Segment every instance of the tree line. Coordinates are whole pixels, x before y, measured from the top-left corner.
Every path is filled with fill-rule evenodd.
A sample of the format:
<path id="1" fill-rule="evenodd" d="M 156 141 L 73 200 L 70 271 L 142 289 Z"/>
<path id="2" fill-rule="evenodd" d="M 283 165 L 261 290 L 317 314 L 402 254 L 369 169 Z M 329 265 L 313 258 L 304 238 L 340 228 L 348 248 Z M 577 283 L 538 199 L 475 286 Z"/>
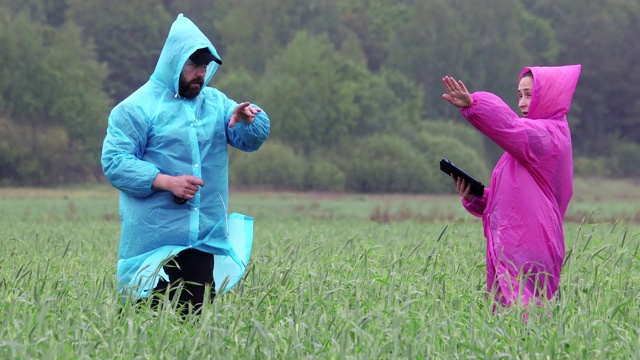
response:
<path id="1" fill-rule="evenodd" d="M 640 0 L 609 0 L 576 2 L 572 0 L 277 0 L 161 0 L 0 0 L 0 185 L 49 185 L 102 180 L 99 158 L 110 109 L 150 78 L 173 20 L 180 12 L 192 19 L 211 40 L 224 61 L 210 84 L 238 101 L 249 100 L 264 107 L 272 120 L 272 135 L 261 151 L 250 154 L 231 152 L 231 182 L 240 185 L 297 190 L 328 190 L 366 192 L 442 192 L 453 191 L 436 166 L 440 157 L 448 157 L 487 182 L 489 173 L 502 151 L 469 126 L 455 109 L 442 100 L 441 78 L 447 74 L 463 80 L 470 91 L 492 91 L 516 109 L 517 75 L 524 66 L 582 64 L 583 69 L 569 117 L 572 131 L 576 174 L 586 176 L 638 177 L 640 173 L 640 95 L 638 63 L 640 47 L 634 36 L 640 31 Z"/>

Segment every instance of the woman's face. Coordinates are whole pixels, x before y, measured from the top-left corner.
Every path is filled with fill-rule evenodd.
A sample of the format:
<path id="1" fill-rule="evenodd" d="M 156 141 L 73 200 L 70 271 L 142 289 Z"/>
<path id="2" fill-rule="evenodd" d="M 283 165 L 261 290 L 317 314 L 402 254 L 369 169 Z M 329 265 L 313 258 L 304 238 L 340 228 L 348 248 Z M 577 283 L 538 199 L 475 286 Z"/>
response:
<path id="1" fill-rule="evenodd" d="M 530 76 L 526 76 L 520 79 L 518 90 L 518 102 L 519 100 L 518 106 L 520 109 L 523 117 L 527 117 L 529 110 L 529 106 L 531 101 L 531 97 L 533 88 L 533 78 Z"/>

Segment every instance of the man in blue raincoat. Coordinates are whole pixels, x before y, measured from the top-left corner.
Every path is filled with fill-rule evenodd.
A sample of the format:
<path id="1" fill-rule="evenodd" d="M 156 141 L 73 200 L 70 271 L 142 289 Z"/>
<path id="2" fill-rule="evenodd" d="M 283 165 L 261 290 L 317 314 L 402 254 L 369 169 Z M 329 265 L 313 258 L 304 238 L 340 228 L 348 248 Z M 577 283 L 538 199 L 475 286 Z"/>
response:
<path id="1" fill-rule="evenodd" d="M 265 112 L 249 102 L 237 103 L 218 90 L 204 85 L 209 83 L 222 61 L 209 39 L 187 18 L 180 14 L 173 24 L 154 71 L 147 82 L 113 109 L 110 115 L 101 160 L 104 174 L 110 183 L 120 191 L 121 232 L 117 277 L 122 292 L 141 298 L 166 291 L 172 299 L 175 295 L 186 308 L 198 310 L 208 295 L 204 293 L 210 288 L 215 295 L 214 258 L 217 273 L 234 273 L 235 278 L 226 277 L 226 290 L 237 281 L 237 275 L 243 273 L 250 250 L 252 235 L 252 219 L 248 217 L 234 218 L 241 225 L 229 227 L 231 218 L 228 214 L 228 144 L 243 151 L 256 151 L 269 136 L 270 122 Z M 216 260 L 228 257 L 233 259 L 230 267 Z"/>

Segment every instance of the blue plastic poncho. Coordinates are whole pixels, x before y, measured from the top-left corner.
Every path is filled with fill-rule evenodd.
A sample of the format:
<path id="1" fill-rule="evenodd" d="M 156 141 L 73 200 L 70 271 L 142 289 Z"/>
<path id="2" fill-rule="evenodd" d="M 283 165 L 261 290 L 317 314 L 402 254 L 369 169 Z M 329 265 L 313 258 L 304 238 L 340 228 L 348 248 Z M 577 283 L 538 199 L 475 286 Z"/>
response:
<path id="1" fill-rule="evenodd" d="M 181 14 L 174 22 L 150 80 L 112 110 L 102 152 L 102 167 L 107 180 L 120 191 L 121 232 L 117 277 L 121 290 L 130 289 L 139 297 L 148 296 L 159 280 L 158 275 L 167 278 L 161 267 L 168 259 L 184 249 L 193 248 L 214 254 L 214 278 L 219 295 L 231 288 L 242 276 L 250 256 L 253 232 L 253 218 L 238 214 L 228 215 L 228 144 L 244 151 L 256 151 L 268 137 L 270 128 L 268 116 L 262 110 L 251 125 L 239 122 L 229 129 L 228 124 L 236 103 L 214 88 L 204 87 L 199 95 L 191 100 L 178 96 L 179 77 L 184 65 L 191 53 L 200 48 L 208 48 L 214 56 L 219 57 L 213 45 L 195 24 Z M 193 199 L 182 205 L 174 204 L 172 192 L 152 190 L 153 179 L 160 173 L 170 175 L 192 175 L 203 179 L 205 184 Z M 218 63 L 212 62 L 207 67 L 205 84 L 209 83 L 218 67 Z"/>

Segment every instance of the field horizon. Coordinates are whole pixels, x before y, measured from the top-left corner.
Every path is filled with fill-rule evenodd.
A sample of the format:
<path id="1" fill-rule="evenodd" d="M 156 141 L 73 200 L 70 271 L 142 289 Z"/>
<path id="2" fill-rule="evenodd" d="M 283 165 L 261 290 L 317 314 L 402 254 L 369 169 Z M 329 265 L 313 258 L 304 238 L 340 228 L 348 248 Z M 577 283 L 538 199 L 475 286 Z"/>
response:
<path id="1" fill-rule="evenodd" d="M 251 216 L 271 218 L 274 205 L 278 208 L 280 217 L 287 215 L 295 217 L 304 216 L 325 219 L 339 217 L 366 219 L 379 222 L 417 221 L 423 223 L 449 221 L 468 217 L 468 213 L 460 206 L 459 196 L 455 194 L 375 194 L 332 192 L 296 192 L 259 189 L 236 188 L 230 187 L 230 212 L 236 211 L 246 213 Z M 601 222 L 619 222 L 640 223 L 640 207 L 636 206 L 640 199 L 640 179 L 616 180 L 575 178 L 574 183 L 574 193 L 565 217 L 565 223 Z M 104 215 L 108 220 L 117 217 L 117 203 L 118 191 L 106 183 L 97 184 L 74 185 L 65 187 L 41 188 L 0 187 L 0 199 L 11 208 L 14 216 L 20 208 L 29 213 L 31 206 L 28 199 L 45 199 L 62 207 L 65 199 L 68 207 L 90 198 L 104 207 Z M 260 205 L 268 203 L 268 209 Z M 60 215 L 60 208 L 54 212 Z"/>

